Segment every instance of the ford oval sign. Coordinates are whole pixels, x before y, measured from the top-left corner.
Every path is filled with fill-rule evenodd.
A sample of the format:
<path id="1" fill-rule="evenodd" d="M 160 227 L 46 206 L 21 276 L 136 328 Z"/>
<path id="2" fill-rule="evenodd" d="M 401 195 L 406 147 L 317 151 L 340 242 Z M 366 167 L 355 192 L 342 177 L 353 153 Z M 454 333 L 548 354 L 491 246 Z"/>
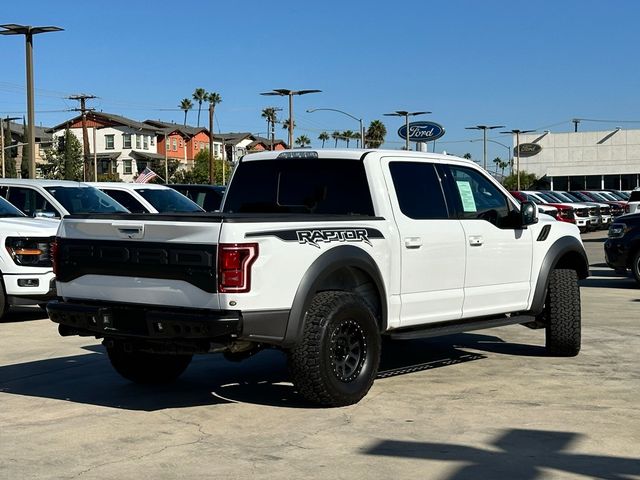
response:
<path id="1" fill-rule="evenodd" d="M 443 136 L 445 133 L 445 129 L 438 123 L 426 121 L 420 121 L 418 122 L 413 122 L 408 125 L 409 133 L 409 140 L 413 142 L 428 142 L 436 140 Z M 405 140 L 407 139 L 407 126 L 404 125 L 398 129 L 398 135 Z"/>
<path id="2" fill-rule="evenodd" d="M 521 143 L 518 150 L 516 153 L 519 157 L 528 157 L 533 156 L 539 153 L 542 149 L 541 145 L 534 143 Z"/>

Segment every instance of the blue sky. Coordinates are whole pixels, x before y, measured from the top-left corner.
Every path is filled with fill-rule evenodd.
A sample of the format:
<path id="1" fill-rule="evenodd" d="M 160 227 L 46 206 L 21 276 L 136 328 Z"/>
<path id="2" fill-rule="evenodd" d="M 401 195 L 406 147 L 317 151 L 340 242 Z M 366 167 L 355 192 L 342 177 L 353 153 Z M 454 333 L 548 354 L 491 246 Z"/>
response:
<path id="1" fill-rule="evenodd" d="M 565 131 L 572 129 L 571 118 L 600 119 L 612 122 L 582 122 L 581 130 L 604 130 L 620 124 L 624 128 L 640 128 L 640 68 L 637 31 L 640 12 L 639 1 L 544 0 L 531 2 L 453 0 L 437 2 L 327 1 L 222 2 L 185 0 L 177 3 L 129 1 L 96 2 L 33 0 L 3 5 L 0 23 L 62 26 L 66 31 L 35 36 L 34 47 L 37 124 L 53 125 L 75 115 L 64 111 L 78 104 L 63 97 L 83 92 L 101 97 L 88 104 L 100 110 L 142 120 L 149 118 L 183 122 L 183 113 L 176 106 L 198 86 L 221 94 L 223 101 L 216 109 L 217 129 L 265 134 L 266 124 L 259 114 L 267 106 L 283 107 L 282 118 L 286 118 L 286 98 L 258 95 L 273 88 L 322 89 L 322 93 L 295 98 L 296 136 L 306 134 L 316 147 L 320 131 L 357 130 L 357 122 L 334 112 L 305 113 L 310 108 L 337 108 L 363 118 L 366 124 L 375 119 L 383 120 L 388 129 L 386 148 L 400 148 L 404 142 L 396 134 L 403 120 L 381 114 L 396 110 L 428 110 L 434 113 L 418 118 L 442 123 L 447 132 L 435 148 L 459 154 L 471 152 L 476 160 L 482 156 L 482 142 L 467 142 L 482 136 L 463 127 L 479 124 L 501 124 L 511 128 Z M 19 116 L 25 111 L 24 37 L 0 37 L 0 115 Z M 489 143 L 489 157 L 506 156 L 506 148 Z M 489 138 L 510 145 L 511 136 L 492 133 Z M 189 123 L 196 125 L 196 110 L 189 112 Z M 279 137 L 286 139 L 286 131 L 279 129 Z"/>

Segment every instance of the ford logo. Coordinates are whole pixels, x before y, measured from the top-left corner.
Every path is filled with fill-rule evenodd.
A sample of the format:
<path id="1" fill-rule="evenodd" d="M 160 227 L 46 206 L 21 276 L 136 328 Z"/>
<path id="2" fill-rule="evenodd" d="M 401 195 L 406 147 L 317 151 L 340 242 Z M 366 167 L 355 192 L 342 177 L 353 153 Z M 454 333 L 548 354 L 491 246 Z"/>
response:
<path id="1" fill-rule="evenodd" d="M 524 143 L 519 145 L 519 149 L 516 150 L 516 155 L 520 157 L 528 157 L 533 156 L 539 153 L 542 149 L 541 145 L 534 143 Z"/>
<path id="2" fill-rule="evenodd" d="M 438 123 L 426 121 L 420 121 L 418 122 L 413 122 L 408 125 L 409 133 L 409 140 L 415 142 L 428 142 L 436 140 L 443 136 L 445 133 L 445 129 Z M 398 135 L 403 139 L 407 140 L 407 126 L 404 125 L 398 129 Z"/>

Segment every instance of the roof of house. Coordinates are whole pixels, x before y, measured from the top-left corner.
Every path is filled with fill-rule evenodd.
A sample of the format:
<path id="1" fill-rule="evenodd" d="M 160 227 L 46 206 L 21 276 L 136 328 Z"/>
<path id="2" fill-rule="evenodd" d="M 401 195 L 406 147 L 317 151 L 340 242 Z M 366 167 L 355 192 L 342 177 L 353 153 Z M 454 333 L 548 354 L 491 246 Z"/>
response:
<path id="1" fill-rule="evenodd" d="M 271 140 L 268 138 L 263 137 L 254 135 L 255 140 L 246 147 L 250 149 L 259 144 L 265 145 L 263 146 L 268 147 L 271 145 Z M 280 139 L 274 139 L 274 145 L 282 145 L 286 146 L 286 142 Z"/>
<path id="2" fill-rule="evenodd" d="M 249 132 L 223 132 L 216 134 L 214 132 L 213 138 L 216 140 L 223 141 L 227 144 L 236 144 L 248 138 L 255 140 L 255 136 L 254 136 Z"/>
<path id="3" fill-rule="evenodd" d="M 169 134 L 176 131 L 188 137 L 192 137 L 201 132 L 204 132 L 208 135 L 209 132 L 207 128 L 203 127 L 195 127 L 187 125 L 183 125 L 177 124 L 173 122 L 165 122 L 158 120 L 148 120 L 150 119 L 144 121 L 144 123 L 152 126 L 155 128 L 160 129 L 160 133 L 164 135 Z"/>
<path id="4" fill-rule="evenodd" d="M 50 140 L 52 136 L 48 131 L 50 127 L 43 127 L 35 126 L 35 135 L 36 139 L 45 139 Z M 23 136 L 24 134 L 25 126 L 22 124 L 13 122 L 9 122 L 9 129 L 12 134 Z M 6 122 L 5 127 L 6 129 Z"/>
<path id="5" fill-rule="evenodd" d="M 139 130 L 150 131 L 157 133 L 159 129 L 151 125 L 124 117 L 122 116 L 108 113 L 91 111 L 87 113 L 87 119 L 91 120 L 94 119 L 101 119 L 104 121 L 119 125 L 125 126 Z M 78 115 L 70 119 L 55 126 L 47 131 L 53 132 L 58 131 L 67 127 L 67 125 L 74 123 L 82 119 L 82 115 Z"/>

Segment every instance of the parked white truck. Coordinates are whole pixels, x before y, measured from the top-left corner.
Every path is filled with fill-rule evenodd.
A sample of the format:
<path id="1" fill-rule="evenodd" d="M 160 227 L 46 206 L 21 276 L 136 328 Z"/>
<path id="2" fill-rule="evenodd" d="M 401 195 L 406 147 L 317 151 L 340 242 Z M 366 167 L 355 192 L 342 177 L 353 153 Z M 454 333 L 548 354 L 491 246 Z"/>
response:
<path id="1" fill-rule="evenodd" d="M 36 219 L 28 217 L 23 213 L 0 196 L 0 320 L 4 317 L 10 306 L 15 305 L 31 305 L 44 304 L 55 296 L 55 285 L 50 253 L 50 247 L 54 240 L 59 221 L 48 219 Z"/>
<path id="2" fill-rule="evenodd" d="M 384 150 L 302 150 L 248 154 L 237 165 L 220 213 L 193 215 L 72 215 L 62 219 L 54 254 L 59 300 L 48 303 L 48 313 L 63 335 L 88 335 L 103 339 L 112 365 L 124 377 L 135 382 L 154 383 L 175 380 L 187 367 L 194 353 L 221 352 L 232 358 L 241 358 L 267 346 L 287 351 L 292 379 L 300 395 L 329 407 L 356 403 L 367 393 L 377 373 L 383 335 L 398 340 L 448 334 L 511 324 L 545 329 L 547 351 L 560 356 L 576 355 L 580 348 L 581 315 L 578 279 L 588 276 L 588 264 L 577 226 L 538 215 L 534 203 L 517 203 L 500 184 L 474 163 L 453 156 Z"/>

